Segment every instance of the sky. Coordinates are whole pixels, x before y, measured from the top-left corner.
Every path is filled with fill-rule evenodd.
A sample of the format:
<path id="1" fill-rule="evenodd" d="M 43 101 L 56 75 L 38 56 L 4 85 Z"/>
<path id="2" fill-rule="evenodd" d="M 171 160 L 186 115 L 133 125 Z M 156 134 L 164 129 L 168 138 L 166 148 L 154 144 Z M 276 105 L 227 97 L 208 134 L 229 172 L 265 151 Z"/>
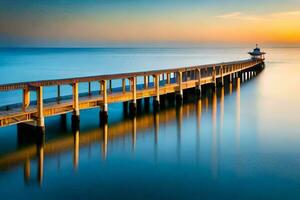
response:
<path id="1" fill-rule="evenodd" d="M 196 45 L 207 44 L 248 44 L 252 43 L 269 44 L 300 45 L 300 0 L 294 0 L 201 0 L 154 0 L 150 1 L 142 0 L 87 0 L 83 1 L 75 0 L 71 1 L 63 0 L 0 0 L 0 46 L 96 46 L 150 44 L 192 44 Z"/>

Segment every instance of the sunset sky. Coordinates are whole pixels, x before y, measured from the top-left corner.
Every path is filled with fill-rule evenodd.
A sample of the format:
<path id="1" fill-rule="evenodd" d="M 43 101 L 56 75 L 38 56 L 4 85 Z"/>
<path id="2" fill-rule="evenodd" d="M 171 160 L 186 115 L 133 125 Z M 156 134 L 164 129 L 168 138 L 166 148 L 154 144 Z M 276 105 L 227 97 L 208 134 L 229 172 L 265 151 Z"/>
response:
<path id="1" fill-rule="evenodd" d="M 45 0 L 36 1 L 24 0 L 0 0 L 0 46 L 83 46 L 141 44 L 185 43 L 190 44 L 247 44 L 251 43 L 300 45 L 300 0 L 253 0 L 249 1 L 233 0 L 187 0 L 183 1 L 171 0 L 154 0 L 150 1 L 142 0 L 127 1 L 123 0 L 89 0 L 83 1 L 75 0 L 71 1 Z"/>

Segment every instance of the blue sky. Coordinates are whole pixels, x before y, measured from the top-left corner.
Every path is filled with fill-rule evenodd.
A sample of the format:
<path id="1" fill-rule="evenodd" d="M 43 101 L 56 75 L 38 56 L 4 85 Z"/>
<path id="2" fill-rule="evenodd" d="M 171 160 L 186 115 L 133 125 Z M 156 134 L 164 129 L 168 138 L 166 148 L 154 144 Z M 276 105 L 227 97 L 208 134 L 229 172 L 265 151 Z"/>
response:
<path id="1" fill-rule="evenodd" d="M 113 1 L 100 0 L 96 1 L 89 0 L 83 1 L 76 0 L 72 1 L 44 0 L 36 1 L 14 0 L 16 1 L 0 0 L 0 46 L 6 46 L 31 45 L 35 46 L 60 45 L 118 44 L 145 43 L 157 42 L 158 43 L 170 42 L 202 43 L 251 43 L 255 41 L 263 43 L 282 43 L 295 44 L 300 42 L 300 29 L 299 25 L 300 13 L 300 1 L 296 0 L 281 1 L 277 0 L 258 0 L 246 1 L 228 0 L 224 1 L 218 0 L 192 0 L 178 1 L 174 0 L 132 1 L 119 0 Z"/>

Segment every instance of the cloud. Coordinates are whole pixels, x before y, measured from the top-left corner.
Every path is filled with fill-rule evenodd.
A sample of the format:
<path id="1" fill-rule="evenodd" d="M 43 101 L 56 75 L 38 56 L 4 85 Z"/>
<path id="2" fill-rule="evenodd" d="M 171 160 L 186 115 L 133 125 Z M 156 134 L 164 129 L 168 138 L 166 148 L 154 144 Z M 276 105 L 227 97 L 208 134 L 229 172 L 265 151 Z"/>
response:
<path id="1" fill-rule="evenodd" d="M 240 17 L 241 16 L 241 12 L 231 12 L 233 13 L 229 13 L 222 15 L 215 16 L 218 18 L 227 19 L 235 19 Z"/>
<path id="2" fill-rule="evenodd" d="M 262 19 L 258 16 L 254 15 L 250 15 L 244 14 L 241 12 L 230 12 L 232 13 L 223 14 L 225 15 L 220 15 L 216 16 L 217 18 L 226 19 L 242 20 L 248 20 L 251 21 L 258 20 Z"/>
<path id="3" fill-rule="evenodd" d="M 300 16 L 300 10 L 296 10 L 298 11 L 292 11 L 282 12 L 278 12 L 270 14 L 271 17 L 282 18 L 293 17 Z"/>
<path id="4" fill-rule="evenodd" d="M 279 19 L 289 19 L 293 17 L 300 17 L 300 10 L 295 10 L 297 11 L 276 12 L 272 13 L 263 15 L 251 15 L 240 12 L 233 12 L 215 16 L 217 18 L 223 19 L 240 20 L 256 21 L 260 20 Z"/>

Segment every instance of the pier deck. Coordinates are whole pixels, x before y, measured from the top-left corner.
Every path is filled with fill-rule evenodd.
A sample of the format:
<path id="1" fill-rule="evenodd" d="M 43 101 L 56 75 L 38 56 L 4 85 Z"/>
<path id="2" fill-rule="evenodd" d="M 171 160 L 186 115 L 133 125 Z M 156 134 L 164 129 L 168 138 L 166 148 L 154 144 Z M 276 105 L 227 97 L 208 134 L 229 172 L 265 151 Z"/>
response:
<path id="1" fill-rule="evenodd" d="M 0 127 L 27 122 L 34 122 L 37 127 L 45 127 L 43 118 L 72 112 L 75 120 L 79 121 L 79 114 L 81 109 L 100 108 L 104 114 L 101 120 L 106 121 L 108 108 L 108 104 L 119 102 L 131 102 L 130 110 L 136 110 L 136 101 L 139 99 L 154 97 L 155 105 L 159 105 L 159 96 L 172 93 L 177 95 L 178 99 L 182 99 L 183 90 L 192 88 L 196 88 L 201 95 L 201 85 L 212 84 L 216 87 L 218 85 L 224 86 L 224 78 L 232 79 L 237 77 L 241 77 L 243 73 L 248 71 L 255 72 L 263 65 L 265 59 L 251 59 L 239 61 L 177 68 L 170 69 L 129 73 L 105 75 L 53 80 L 47 80 L 6 84 L 0 85 L 0 91 L 19 90 L 23 90 L 23 96 L 22 103 L 18 105 L 6 105 L 0 108 Z M 47 99 L 43 99 L 43 87 L 57 86 L 57 98 Z M 71 96 L 64 96 L 60 94 L 60 85 L 70 85 L 73 91 Z M 84 94 L 78 93 L 78 83 L 89 83 L 88 91 Z M 99 91 L 91 91 L 91 82 L 99 82 Z M 115 88 L 112 87 L 111 80 L 122 80 L 122 85 Z M 37 101 L 30 101 L 30 92 L 36 92 L 37 96 Z M 137 83 L 137 77 L 144 77 L 144 83 Z M 149 82 L 152 75 L 154 82 Z M 129 85 L 125 83 L 128 78 Z"/>

